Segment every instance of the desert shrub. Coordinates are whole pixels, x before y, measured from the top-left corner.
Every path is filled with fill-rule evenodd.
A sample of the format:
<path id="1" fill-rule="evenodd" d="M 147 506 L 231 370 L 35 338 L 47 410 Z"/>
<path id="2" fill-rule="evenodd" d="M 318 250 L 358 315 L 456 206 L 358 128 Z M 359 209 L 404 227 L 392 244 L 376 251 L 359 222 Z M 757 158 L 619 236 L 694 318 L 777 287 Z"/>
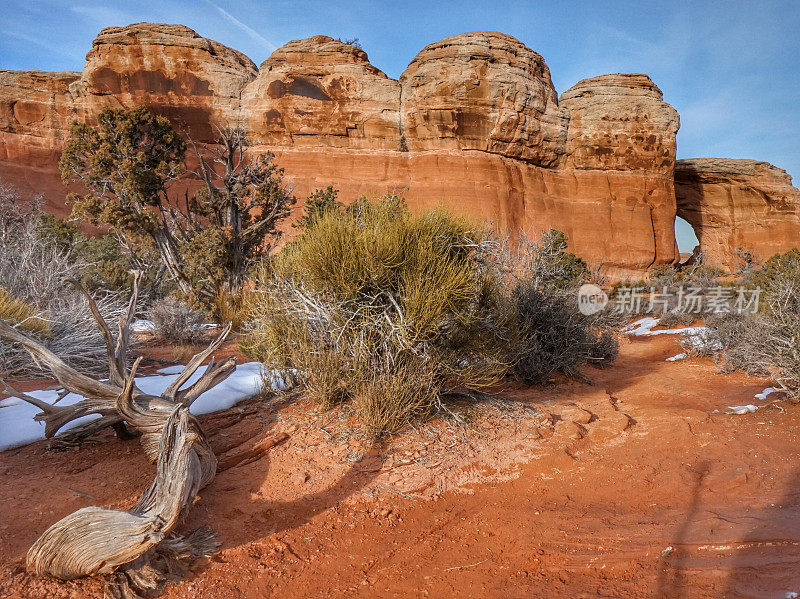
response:
<path id="1" fill-rule="evenodd" d="M 155 300 L 148 312 L 148 316 L 154 325 L 154 335 L 158 338 L 171 343 L 184 344 L 201 343 L 205 337 L 205 331 L 203 327 L 205 320 L 205 314 L 194 309 L 184 302 L 173 296 L 168 296 L 164 298 Z"/>
<path id="2" fill-rule="evenodd" d="M 360 379 L 354 389 L 352 400 L 355 412 L 368 437 L 375 438 L 387 433 L 396 432 L 414 420 L 429 414 L 437 404 L 441 390 L 435 370 L 429 367 L 423 358 L 403 351 L 395 360 L 385 361 L 372 370 L 366 371 L 366 376 Z"/>
<path id="3" fill-rule="evenodd" d="M 252 291 L 248 289 L 244 289 L 232 292 L 228 292 L 221 288 L 215 297 L 212 305 L 211 314 L 212 318 L 217 322 L 222 324 L 231 323 L 233 330 L 238 331 L 242 329 L 246 324 L 251 312 L 250 306 L 252 302 Z"/>
<path id="4" fill-rule="evenodd" d="M 41 233 L 39 213 L 29 208 L 15 207 L 19 200 L 14 192 L 9 192 L 0 189 L 0 214 L 7 216 L 27 212 L 24 218 L 15 220 L 4 218 L 0 224 L 0 286 L 18 307 L 22 304 L 35 315 L 36 320 L 23 320 L 15 324 L 19 329 L 37 337 L 52 351 L 71 365 L 88 373 L 100 376 L 105 373 L 105 345 L 88 308 L 85 297 L 72 286 L 63 284 L 66 278 L 79 278 L 86 265 L 72 260 L 54 244 L 44 239 Z M 36 376 L 44 374 L 21 347 L 0 341 L 0 370 L 8 376 Z M 126 298 L 116 293 L 95 293 L 100 311 L 109 322 L 117 321 L 125 309 Z"/>
<path id="5" fill-rule="evenodd" d="M 297 367 L 303 374 L 311 394 L 323 407 L 351 400 L 365 431 L 373 437 L 394 429 L 413 415 L 432 410 L 445 390 L 455 388 L 478 389 L 498 381 L 508 369 L 506 350 L 500 341 L 510 336 L 513 307 L 502 295 L 497 281 L 486 275 L 478 259 L 480 249 L 487 240 L 464 221 L 439 211 L 412 216 L 401 199 L 392 196 L 374 204 L 361 199 L 346 210 L 330 210 L 316 219 L 294 243 L 262 267 L 253 308 L 254 327 L 241 344 L 248 354 L 278 367 Z M 379 388 L 399 389 L 413 369 L 417 383 L 426 380 L 425 393 L 407 392 L 387 397 Z"/>
<path id="6" fill-rule="evenodd" d="M 796 281 L 800 281 L 800 250 L 794 248 L 784 253 L 779 253 L 772 256 L 758 268 L 753 269 L 745 281 L 748 286 L 761 288 L 765 296 L 779 294 L 786 291 L 786 285 Z"/>
<path id="7" fill-rule="evenodd" d="M 618 352 L 618 342 L 612 330 L 618 324 L 611 310 L 592 315 L 583 315 L 577 308 L 578 288 L 588 279 L 590 272 L 583 261 L 566 251 L 566 237 L 558 231 L 549 231 L 538 240 L 522 239 L 507 258 L 513 274 L 512 296 L 515 302 L 518 331 L 513 370 L 514 374 L 526 383 L 541 384 L 548 381 L 554 373 L 561 372 L 566 375 L 582 377 L 579 368 L 587 363 L 602 367 L 614 361 Z"/>
<path id="8" fill-rule="evenodd" d="M 39 313 L 33 305 L 18 299 L 14 297 L 0 286 L 0 318 L 10 325 L 22 331 L 32 333 L 36 333 L 44 335 L 48 334 L 50 329 L 49 324 Z"/>
<path id="9" fill-rule="evenodd" d="M 307 229 L 317 221 L 322 216 L 330 212 L 340 212 L 344 210 L 344 205 L 337 200 L 339 191 L 330 186 L 324 189 L 318 189 L 308 196 L 305 202 L 304 213 L 293 225 L 294 228 Z"/>
<path id="10" fill-rule="evenodd" d="M 675 288 L 680 286 L 689 287 L 698 287 L 703 289 L 718 286 L 720 277 L 726 274 L 721 268 L 704 262 L 702 252 L 696 255 L 694 263 L 677 267 L 670 265 L 662 265 L 654 268 L 651 273 L 648 286 L 658 288 Z"/>
<path id="11" fill-rule="evenodd" d="M 352 38 L 335 38 L 340 42 L 344 44 L 353 46 L 360 49 L 364 49 L 358 37 L 354 37 Z"/>
<path id="12" fill-rule="evenodd" d="M 542 382 L 558 369 L 572 376 L 588 361 L 602 366 L 616 356 L 616 339 L 601 323 L 601 317 L 581 316 L 577 308 L 577 289 L 590 273 L 583 262 L 566 251 L 566 238 L 559 232 L 548 232 L 540 241 L 512 245 L 439 210 L 412 215 L 401 199 L 394 196 L 375 202 L 359 199 L 346 208 L 334 207 L 313 218 L 298 239 L 260 267 L 251 312 L 252 327 L 240 343 L 246 354 L 278 368 L 298 368 L 310 397 L 324 409 L 345 402 L 353 409 L 365 433 L 373 438 L 392 431 L 440 407 L 442 398 L 451 392 L 478 391 L 499 382 L 512 371 L 527 381 Z"/>
<path id="13" fill-rule="evenodd" d="M 524 237 L 514 244 L 506 244 L 508 248 L 505 253 L 508 266 L 516 270 L 519 280 L 526 280 L 530 286 L 552 290 L 573 290 L 589 279 L 591 273 L 586 263 L 579 257 L 567 251 L 567 237 L 563 232 L 551 229 L 536 239 Z"/>
<path id="14" fill-rule="evenodd" d="M 671 310 L 662 315 L 659 320 L 659 326 L 670 328 L 691 326 L 698 315 L 690 312 L 678 310 Z"/>
<path id="15" fill-rule="evenodd" d="M 777 386 L 795 399 L 800 398 L 800 251 L 794 249 L 783 254 L 777 254 L 768 260 L 760 267 L 753 270 L 746 284 L 761 288 L 759 310 L 755 313 L 733 313 L 706 319 L 706 323 L 709 328 L 712 340 L 720 349 L 717 356 L 721 369 L 725 371 L 740 370 L 759 376 L 772 376 Z"/>
<path id="16" fill-rule="evenodd" d="M 141 290 L 145 296 L 164 294 L 162 277 L 158 265 L 158 257 L 152 245 L 143 240 L 135 246 L 128 244 L 124 250 L 119 238 L 109 233 L 92 236 L 83 233 L 73 222 L 43 213 L 40 217 L 39 235 L 45 243 L 51 244 L 70 260 L 83 265 L 79 275 L 80 282 L 87 288 L 93 290 L 130 290 L 133 282 L 132 270 L 140 270 L 145 274 L 141 283 Z"/>
<path id="17" fill-rule="evenodd" d="M 579 368 L 588 362 L 597 366 L 604 366 L 613 362 L 618 352 L 618 342 L 610 330 L 593 324 L 593 317 L 581 314 L 576 308 L 576 295 L 549 292 L 545 289 L 538 288 L 522 282 L 514 291 L 518 304 L 521 339 L 518 356 L 515 361 L 514 372 L 520 379 L 529 384 L 541 384 L 547 382 L 554 373 L 561 372 L 568 376 L 575 376 L 582 378 Z"/>

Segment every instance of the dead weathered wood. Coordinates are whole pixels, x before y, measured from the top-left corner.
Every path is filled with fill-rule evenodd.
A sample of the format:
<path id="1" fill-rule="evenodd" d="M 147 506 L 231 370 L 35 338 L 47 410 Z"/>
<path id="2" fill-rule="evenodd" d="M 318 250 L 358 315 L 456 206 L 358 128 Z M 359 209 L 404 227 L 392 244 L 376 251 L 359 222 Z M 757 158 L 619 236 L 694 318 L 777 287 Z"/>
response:
<path id="1" fill-rule="evenodd" d="M 281 433 L 272 437 L 263 440 L 256 444 L 251 448 L 247 450 L 225 458 L 220 461 L 217 467 L 217 472 L 219 473 L 234 467 L 251 463 L 261 458 L 271 449 L 289 439 L 289 435 L 285 433 Z"/>
<path id="2" fill-rule="evenodd" d="M 236 360 L 232 357 L 216 362 L 213 358 L 198 380 L 183 388 L 202 365 L 224 342 L 230 332 L 230 326 L 225 327 L 207 349 L 194 356 L 162 396 L 147 395 L 136 386 L 135 379 L 141 357 L 128 370 L 127 357 L 131 321 L 134 315 L 140 277 L 136 275 L 127 314 L 120 321 L 116 341 L 91 296 L 76 281 L 72 281 L 84 294 L 106 345 L 109 373 L 108 381 L 98 381 L 75 370 L 37 341 L 0 320 L 0 338 L 21 344 L 35 361 L 50 369 L 63 389 L 59 399 L 72 392 L 85 398 L 72 405 L 53 405 L 19 391 L 0 379 L 4 391 L 41 409 L 34 418 L 45 423 L 46 438 L 55 436 L 54 443 L 69 445 L 94 437 L 105 428 L 114 427 L 120 437 L 140 436 L 144 452 L 158 463 L 156 477 L 129 511 L 89 507 L 77 511 L 49 527 L 28 551 L 27 568 L 37 574 L 69 579 L 98 574 L 109 576 L 109 593 L 117 598 L 157 590 L 167 581 L 181 575 L 192 561 L 216 550 L 213 534 L 204 529 L 183 536 L 172 531 L 180 518 L 192 504 L 198 492 L 212 481 L 217 471 L 217 460 L 197 420 L 189 412 L 189 406 L 203 393 L 221 382 L 235 370 Z M 57 434 L 68 422 L 93 413 L 99 418 Z"/>
<path id="3" fill-rule="evenodd" d="M 94 437 L 102 428 L 113 427 L 118 431 L 125 417 L 119 413 L 116 402 L 128 374 L 127 357 L 131 322 L 135 312 L 140 276 L 136 274 L 127 312 L 120 321 L 116 342 L 90 294 L 76 281 L 70 281 L 86 295 L 89 306 L 106 343 L 109 372 L 109 381 L 98 381 L 75 370 L 36 340 L 15 329 L 0 319 L 0 338 L 21 344 L 36 362 L 50 369 L 65 391 L 83 396 L 83 400 L 68 406 L 52 405 L 20 392 L 0 379 L 0 383 L 8 394 L 32 404 L 43 411 L 33 418 L 45 423 L 45 438 L 51 438 L 70 421 L 95 413 L 101 418 L 65 432 L 63 441 L 69 445 L 80 443 L 81 437 Z M 224 343 L 231 330 L 230 324 L 224 328 L 209 347 L 192 358 L 182 372 L 161 397 L 145 394 L 134 385 L 131 394 L 142 415 L 144 430 L 128 422 L 142 433 L 142 442 L 149 457 L 155 460 L 157 456 L 158 439 L 165 420 L 177 403 L 189 405 L 203 393 L 223 381 L 235 370 L 236 361 L 234 356 L 217 363 L 212 361 L 197 381 L 185 389 L 180 389 L 202 365 L 205 360 Z"/>
<path id="4" fill-rule="evenodd" d="M 40 575 L 47 575 L 67 580 L 90 575 L 111 573 L 121 566 L 135 560 L 164 540 L 174 527 L 185 508 L 191 504 L 200 488 L 205 477 L 195 451 L 195 445 L 206 443 L 202 432 L 196 429 L 186 408 L 178 406 L 166 420 L 160 443 L 156 478 L 131 511 L 112 510 L 95 507 L 82 508 L 51 526 L 34 544 L 28 552 L 26 564 L 29 570 Z"/>

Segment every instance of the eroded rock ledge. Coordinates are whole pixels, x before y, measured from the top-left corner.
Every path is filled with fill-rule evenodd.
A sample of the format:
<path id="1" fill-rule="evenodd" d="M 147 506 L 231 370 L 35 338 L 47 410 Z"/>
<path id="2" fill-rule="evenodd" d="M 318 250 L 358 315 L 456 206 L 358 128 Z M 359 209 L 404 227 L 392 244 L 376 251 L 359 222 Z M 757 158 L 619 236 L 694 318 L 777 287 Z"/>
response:
<path id="1" fill-rule="evenodd" d="M 73 119 L 91 122 L 102 108 L 143 105 L 169 117 L 200 143 L 211 140 L 214 123 L 245 124 L 258 151 L 274 151 L 300 197 L 329 184 L 339 188 L 344 199 L 402 190 L 412 207 L 447 205 L 464 215 L 490 221 L 503 231 L 534 233 L 553 226 L 566 232 L 574 250 L 612 279 L 644 276 L 651 267 L 678 260 L 674 234 L 676 203 L 674 176 L 678 115 L 647 75 L 613 74 L 582 80 L 558 98 L 545 59 L 513 37 L 497 32 L 467 32 L 426 46 L 396 81 L 372 65 L 363 50 L 322 35 L 290 42 L 274 52 L 258 69 L 245 55 L 178 25 L 140 23 L 105 29 L 95 38 L 83 72 L 0 71 L 0 178 L 30 193 L 42 193 L 51 211 L 64 214 L 64 193 L 55 165 Z M 699 229 L 703 244 L 718 247 L 733 231 L 760 253 L 797 242 L 797 193 L 788 180 L 772 186 L 759 174 L 751 187 L 764 193 L 760 204 L 757 193 L 731 196 L 736 219 L 712 217 L 722 205 L 714 186 L 685 169 L 678 169 L 681 213 Z M 707 253 L 725 263 L 729 247 Z M 762 233 L 751 235 L 748 227 L 758 221 Z M 695 169 L 703 172 L 706 162 L 695 160 Z"/>
<path id="2" fill-rule="evenodd" d="M 741 266 L 737 248 L 755 251 L 758 259 L 765 259 L 778 252 L 784 252 L 794 247 L 800 247 L 800 192 L 792 184 L 792 179 L 785 171 L 766 162 L 744 159 L 697 158 L 677 161 L 675 171 L 677 214 L 689 222 L 698 233 L 698 238 L 707 259 L 732 271 Z"/>

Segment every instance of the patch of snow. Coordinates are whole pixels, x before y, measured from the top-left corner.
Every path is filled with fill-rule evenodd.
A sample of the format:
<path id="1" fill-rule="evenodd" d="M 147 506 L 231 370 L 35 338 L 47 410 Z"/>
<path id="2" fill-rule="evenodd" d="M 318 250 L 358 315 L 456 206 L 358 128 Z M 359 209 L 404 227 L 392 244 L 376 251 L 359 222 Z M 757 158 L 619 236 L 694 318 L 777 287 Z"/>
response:
<path id="1" fill-rule="evenodd" d="M 155 325 L 152 321 L 145 319 L 139 319 L 132 322 L 129 329 L 133 332 L 151 332 L 155 330 Z"/>
<path id="2" fill-rule="evenodd" d="M 137 319 L 131 323 L 130 328 L 132 332 L 153 332 L 156 330 L 156 326 L 153 321 L 146 319 Z M 221 326 L 216 323 L 203 323 L 195 326 L 200 329 L 207 330 L 217 329 Z"/>
<path id="3" fill-rule="evenodd" d="M 772 393 L 780 391 L 778 389 L 771 387 L 769 387 L 765 389 L 762 392 L 755 395 L 754 398 L 760 400 L 766 400 L 768 396 Z"/>
<path id="4" fill-rule="evenodd" d="M 644 317 L 622 328 L 621 332 L 627 334 L 637 336 L 649 336 L 667 334 L 673 334 L 694 335 L 701 334 L 708 331 L 707 327 L 699 326 L 659 330 L 655 331 L 651 330 L 660 322 L 660 318 L 650 317 Z"/>
<path id="5" fill-rule="evenodd" d="M 242 401 L 258 394 L 263 387 L 263 364 L 256 362 L 238 365 L 234 373 L 221 383 L 200 396 L 191 406 L 190 413 L 197 415 L 205 414 L 227 409 Z M 36 407 L 17 398 L 8 398 L 0 402 L 0 451 L 27 444 L 44 438 L 44 424 L 36 421 L 32 418 L 41 411 Z M 177 376 L 176 369 L 184 367 L 173 366 L 163 369 L 170 372 L 157 375 L 136 377 L 136 385 L 145 393 L 159 396 Z M 270 386 L 276 390 L 285 390 L 288 386 L 284 373 L 278 370 L 269 370 Z M 56 390 L 29 391 L 30 396 L 53 403 L 59 395 Z M 88 415 L 71 422 L 60 430 L 65 430 L 98 418 L 98 415 Z M 71 405 L 83 399 L 80 395 L 69 394 L 60 401 L 59 405 Z M 206 369 L 203 365 L 183 386 L 187 386 L 195 382 Z"/>
<path id="6" fill-rule="evenodd" d="M 729 406 L 728 409 L 729 410 L 728 414 L 732 414 L 741 415 L 755 412 L 758 408 L 757 406 L 750 404 L 746 405 L 740 406 Z"/>
<path id="7" fill-rule="evenodd" d="M 706 327 L 690 327 L 689 330 L 683 330 L 684 343 L 694 349 L 706 351 L 717 351 L 723 349 L 721 342 L 717 339 L 712 339 L 710 330 Z"/>
<path id="8" fill-rule="evenodd" d="M 625 334 L 636 336 L 675 335 L 680 335 L 684 337 L 684 341 L 691 347 L 699 350 L 714 351 L 722 349 L 721 345 L 717 339 L 710 339 L 710 330 L 704 326 L 698 326 L 659 330 L 651 330 L 658 325 L 660 319 L 653 317 L 645 317 L 630 324 L 622 328 L 621 332 Z"/>
<path id="9" fill-rule="evenodd" d="M 651 334 L 651 329 L 657 325 L 660 319 L 653 317 L 646 317 L 629 324 L 621 329 L 622 333 L 638 336 L 645 336 Z"/>
<path id="10" fill-rule="evenodd" d="M 684 352 L 685 353 L 680 353 L 671 357 L 667 358 L 666 357 L 666 361 L 670 361 L 670 362 L 682 360 L 686 358 L 687 358 L 687 354 Z"/>
<path id="11" fill-rule="evenodd" d="M 184 365 L 177 364 L 179 365 L 170 366 L 159 369 L 156 372 L 159 374 L 166 375 L 175 374 L 179 374 L 184 370 Z"/>

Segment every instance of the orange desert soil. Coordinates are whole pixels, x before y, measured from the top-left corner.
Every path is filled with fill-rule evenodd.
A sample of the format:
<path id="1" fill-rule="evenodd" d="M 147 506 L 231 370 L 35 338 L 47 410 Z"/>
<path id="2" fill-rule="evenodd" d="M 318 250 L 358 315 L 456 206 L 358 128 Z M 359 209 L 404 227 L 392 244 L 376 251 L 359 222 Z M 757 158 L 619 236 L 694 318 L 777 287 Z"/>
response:
<path id="1" fill-rule="evenodd" d="M 617 364 L 606 370 L 588 370 L 594 385 L 560 380 L 548 388 L 506 388 L 507 403 L 453 408 L 466 422 L 434 421 L 371 448 L 350 437 L 344 415 L 318 415 L 301 399 L 251 400 L 223 413 L 200 418 L 219 456 L 230 456 L 284 432 L 290 437 L 256 461 L 231 467 L 201 492 L 184 527 L 209 525 L 219 532 L 220 552 L 196 565 L 183 582 L 164 591 L 167 598 L 358 597 L 780 597 L 800 589 L 800 405 L 752 400 L 767 382 L 737 374 L 723 376 L 708 359 L 664 362 L 679 351 L 673 337 L 623 339 Z M 26 574 L 23 563 L 28 546 L 54 521 L 88 504 L 126 509 L 149 483 L 154 471 L 135 441 L 122 442 L 110 436 L 104 443 L 61 452 L 47 451 L 46 441 L 0 453 L 0 597 L 101 597 L 100 579 L 62 583 Z M 739 416 L 724 414 L 726 406 L 761 403 L 758 412 Z"/>

